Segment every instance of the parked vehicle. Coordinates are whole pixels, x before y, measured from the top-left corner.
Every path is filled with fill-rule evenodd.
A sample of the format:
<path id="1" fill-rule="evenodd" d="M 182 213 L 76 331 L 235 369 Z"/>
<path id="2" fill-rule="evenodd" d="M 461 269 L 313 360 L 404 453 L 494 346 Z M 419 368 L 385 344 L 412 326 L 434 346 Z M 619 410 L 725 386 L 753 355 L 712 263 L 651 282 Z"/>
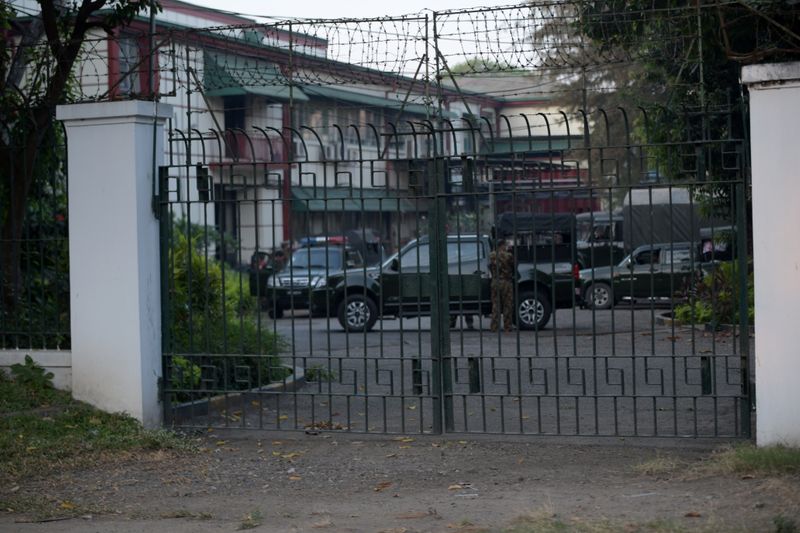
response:
<path id="1" fill-rule="evenodd" d="M 322 241 L 310 243 L 295 250 L 285 268 L 279 271 L 272 271 L 265 280 L 256 279 L 255 290 L 261 301 L 262 308 L 267 309 L 270 317 L 281 318 L 287 309 L 309 309 L 310 291 L 329 275 L 347 269 L 355 270 L 365 268 L 365 263 L 360 251 L 350 246 L 345 242 L 339 242 Z M 251 275 L 251 293 L 254 289 L 253 280 Z"/>
<path id="2" fill-rule="evenodd" d="M 345 245 L 356 250 L 360 253 L 367 267 L 377 266 L 386 260 L 385 248 L 377 231 L 369 228 L 347 230 L 343 235 L 303 237 L 299 242 L 299 246 L 321 246 L 326 244 Z"/>
<path id="3" fill-rule="evenodd" d="M 249 270 L 249 283 L 251 295 L 263 300 L 262 296 L 265 296 L 269 278 L 284 268 L 289 259 L 283 249 L 277 249 L 270 252 L 260 251 L 255 251 L 251 256 Z"/>
<path id="4" fill-rule="evenodd" d="M 256 251 L 251 255 L 249 281 L 251 294 L 259 298 L 263 309 L 268 310 L 269 315 L 274 318 L 281 318 L 286 309 L 307 309 L 309 305 L 308 290 L 323 277 L 331 273 L 347 268 L 355 269 L 376 266 L 383 262 L 387 257 L 378 233 L 371 229 L 349 230 L 345 235 L 305 237 L 299 240 L 299 247 L 289 259 L 283 250 L 276 250 L 271 253 Z M 308 251 L 311 247 L 316 251 Z"/>
<path id="5" fill-rule="evenodd" d="M 690 190 L 678 187 L 648 187 L 629 191 L 624 200 L 622 208 L 611 213 L 606 211 L 576 214 L 579 241 L 577 246 L 582 258 L 581 268 L 601 267 L 616 265 L 627 255 L 640 246 L 648 244 L 671 242 L 700 242 L 702 228 L 715 226 L 713 221 L 701 214 L 699 202 L 692 201 Z"/>
<path id="6" fill-rule="evenodd" d="M 311 311 L 321 314 L 335 315 L 345 331 L 371 331 L 378 318 L 412 317 L 430 315 L 435 279 L 430 267 L 430 239 L 423 237 L 409 243 L 380 267 L 338 273 L 329 276 L 312 291 Z M 545 327 L 554 308 L 574 306 L 577 270 L 574 266 L 574 217 L 559 215 L 511 215 L 499 217 L 495 231 L 497 238 L 508 238 L 512 244 L 511 250 L 517 262 L 517 277 L 515 289 L 516 324 L 521 329 L 536 329 Z M 490 274 L 488 264 L 493 241 L 487 235 L 461 234 L 446 236 L 448 269 L 449 310 L 451 314 L 474 314 L 487 315 L 491 313 Z"/>
<path id="7" fill-rule="evenodd" d="M 709 267 L 708 263 L 702 263 L 696 244 L 688 242 L 675 243 L 649 244 L 638 247 L 615 266 L 589 268 L 581 270 L 579 274 L 582 286 L 583 300 L 586 306 L 596 309 L 609 309 L 623 299 L 636 300 L 670 299 L 686 289 L 696 276 Z"/>
<path id="8" fill-rule="evenodd" d="M 576 214 L 576 222 L 578 238 L 577 248 L 583 260 L 581 268 L 589 268 L 593 266 L 608 266 L 618 264 L 627 254 L 623 237 L 624 231 L 624 218 L 621 213 L 597 212 L 588 212 Z"/>

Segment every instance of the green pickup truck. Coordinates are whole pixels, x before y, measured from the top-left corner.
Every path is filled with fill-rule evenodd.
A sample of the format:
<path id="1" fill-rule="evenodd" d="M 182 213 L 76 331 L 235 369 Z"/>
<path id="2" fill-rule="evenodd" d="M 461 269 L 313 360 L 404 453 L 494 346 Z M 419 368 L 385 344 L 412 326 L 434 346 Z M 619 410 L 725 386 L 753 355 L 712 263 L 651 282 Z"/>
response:
<path id="1" fill-rule="evenodd" d="M 348 270 L 329 275 L 311 291 L 311 309 L 314 314 L 335 316 L 346 331 L 355 332 L 371 331 L 378 318 L 403 318 L 430 315 L 432 290 L 435 279 L 430 267 L 430 241 L 426 236 L 412 241 L 378 267 Z M 504 238 L 510 243 L 517 267 L 515 294 L 516 323 L 520 329 L 539 329 L 546 326 L 554 309 L 575 306 L 579 288 L 574 233 L 574 216 L 531 215 L 526 216 L 506 214 L 499 217 L 495 230 L 497 238 Z M 448 268 L 449 309 L 450 315 L 491 314 L 489 255 L 493 248 L 493 240 L 487 235 L 461 234 L 446 236 Z"/>
<path id="2" fill-rule="evenodd" d="M 596 309 L 609 309 L 624 299 L 631 301 L 647 301 L 670 300 L 687 289 L 688 285 L 713 267 L 714 263 L 705 261 L 699 252 L 696 244 L 688 242 L 646 244 L 637 248 L 617 265 L 585 269 L 580 271 L 584 304 L 588 307 Z"/>

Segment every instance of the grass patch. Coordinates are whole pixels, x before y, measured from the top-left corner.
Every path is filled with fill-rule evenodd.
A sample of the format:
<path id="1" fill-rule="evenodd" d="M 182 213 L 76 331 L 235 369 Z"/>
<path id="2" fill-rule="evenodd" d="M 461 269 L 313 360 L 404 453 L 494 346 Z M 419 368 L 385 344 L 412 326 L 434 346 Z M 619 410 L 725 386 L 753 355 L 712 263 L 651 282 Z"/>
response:
<path id="1" fill-rule="evenodd" d="M 659 476 L 670 475 L 679 471 L 685 468 L 687 464 L 670 457 L 659 456 L 655 458 L 635 466 L 634 471 L 639 474 L 650 476 Z"/>
<path id="2" fill-rule="evenodd" d="M 183 519 L 210 520 L 214 517 L 211 513 L 205 512 L 201 512 L 197 513 L 184 509 L 174 511 L 166 512 L 161 514 L 159 518 L 166 519 Z"/>
<path id="3" fill-rule="evenodd" d="M 88 505 L 67 500 L 59 500 L 31 494 L 21 495 L 14 494 L 0 499 L 0 513 L 6 512 L 24 515 L 28 518 L 19 518 L 15 521 L 21 523 L 29 523 L 44 522 L 53 519 L 61 519 L 69 517 L 76 517 L 88 515 L 112 514 L 112 509 L 95 505 Z"/>
<path id="4" fill-rule="evenodd" d="M 317 364 L 313 364 L 305 369 L 305 377 L 308 382 L 333 382 L 336 378 L 336 374 L 334 370 L 329 370 L 321 365 Z"/>
<path id="5" fill-rule="evenodd" d="M 715 453 L 706 468 L 714 473 L 756 474 L 779 475 L 800 473 L 800 448 L 794 448 L 781 445 L 759 448 L 751 444 L 744 444 L 728 448 Z"/>
<path id="6" fill-rule="evenodd" d="M 785 517 L 780 515 L 773 518 L 773 524 L 775 527 L 775 533 L 796 533 L 799 531 L 797 523 L 794 519 Z"/>
<path id="7" fill-rule="evenodd" d="M 800 474 L 800 448 L 795 448 L 784 446 L 775 446 L 759 448 L 752 444 L 747 443 L 722 448 L 714 452 L 708 459 L 698 463 L 690 463 L 672 458 L 660 456 L 642 463 L 634 467 L 634 471 L 639 474 L 651 476 L 660 476 L 678 474 L 685 474 L 691 477 L 713 475 L 793 475 Z"/>
<path id="8" fill-rule="evenodd" d="M 724 531 L 732 531 L 728 528 L 720 528 L 719 524 L 709 523 L 697 523 L 685 524 L 672 520 L 657 520 L 641 523 L 612 521 L 605 519 L 590 520 L 578 518 L 561 518 L 551 513 L 541 512 L 517 519 L 512 526 L 504 530 L 503 533 L 617 533 L 622 531 L 628 533 L 708 533 Z"/>
<path id="9" fill-rule="evenodd" d="M 57 390 L 52 388 L 42 388 L 40 389 L 28 387 L 12 381 L 6 377 L 4 373 L 0 370 L 0 416 L 4 416 L 10 413 L 29 410 L 46 408 L 52 405 L 57 405 L 62 404 L 69 398 L 69 394 Z"/>
<path id="10" fill-rule="evenodd" d="M 253 529 L 258 527 L 262 524 L 263 520 L 262 514 L 258 511 L 255 511 L 244 516 L 237 530 L 246 530 Z"/>
<path id="11" fill-rule="evenodd" d="M 139 422 L 126 415 L 104 413 L 74 399 L 67 393 L 47 387 L 35 387 L 2 377 L 0 381 L 0 461 L 0 480 L 9 481 L 67 466 L 80 464 L 82 460 L 93 459 L 108 453 L 177 449 L 189 451 L 195 447 L 192 442 L 174 433 L 164 430 L 144 430 Z"/>

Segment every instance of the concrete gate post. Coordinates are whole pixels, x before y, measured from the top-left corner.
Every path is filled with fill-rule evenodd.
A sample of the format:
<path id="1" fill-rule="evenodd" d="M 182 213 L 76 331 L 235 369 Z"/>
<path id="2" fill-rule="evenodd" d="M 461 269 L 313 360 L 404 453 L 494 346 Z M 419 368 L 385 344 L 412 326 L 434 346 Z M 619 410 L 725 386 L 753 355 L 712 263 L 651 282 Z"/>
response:
<path id="1" fill-rule="evenodd" d="M 156 132 L 155 156 L 157 165 L 163 161 L 164 121 L 173 114 L 171 106 L 140 101 L 123 101 L 58 106 L 57 118 L 65 124 L 68 142 L 70 286 L 73 396 L 106 411 L 128 413 L 148 427 L 160 426 L 162 420 L 158 384 L 161 374 L 161 320 L 158 222 L 153 215 L 153 136 Z"/>
<path id="2" fill-rule="evenodd" d="M 800 322 L 800 242 L 796 235 L 800 222 L 800 121 L 800 63 L 755 65 L 744 67 L 741 80 L 749 87 L 750 100 L 755 292 L 755 345 L 757 425 L 756 440 L 759 446 L 778 444 L 800 446 L 800 338 L 797 333 Z"/>

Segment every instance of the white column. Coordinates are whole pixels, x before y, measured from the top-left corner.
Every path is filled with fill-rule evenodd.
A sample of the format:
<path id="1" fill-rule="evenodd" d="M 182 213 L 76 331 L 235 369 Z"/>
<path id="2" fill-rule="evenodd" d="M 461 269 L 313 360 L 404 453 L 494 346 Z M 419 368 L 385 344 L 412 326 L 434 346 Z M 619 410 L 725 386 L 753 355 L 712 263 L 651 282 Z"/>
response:
<path id="1" fill-rule="evenodd" d="M 172 114 L 172 106 L 150 102 L 126 101 L 59 106 L 56 117 L 66 125 L 68 143 L 70 284 L 73 396 L 108 412 L 125 412 L 138 419 L 147 427 L 156 427 L 163 421 L 157 384 L 161 374 L 161 325 L 159 251 L 159 226 L 152 209 L 153 187 L 153 137 L 156 133 L 156 165 L 163 160 L 163 124 Z"/>
<path id="2" fill-rule="evenodd" d="M 743 69 L 742 80 L 749 87 L 752 166 L 755 297 L 755 355 L 757 422 L 756 440 L 759 447 L 777 444 L 800 445 L 800 343 L 797 336 L 800 323 L 800 240 L 795 236 L 800 225 L 800 98 L 800 63 L 750 65 Z"/>

